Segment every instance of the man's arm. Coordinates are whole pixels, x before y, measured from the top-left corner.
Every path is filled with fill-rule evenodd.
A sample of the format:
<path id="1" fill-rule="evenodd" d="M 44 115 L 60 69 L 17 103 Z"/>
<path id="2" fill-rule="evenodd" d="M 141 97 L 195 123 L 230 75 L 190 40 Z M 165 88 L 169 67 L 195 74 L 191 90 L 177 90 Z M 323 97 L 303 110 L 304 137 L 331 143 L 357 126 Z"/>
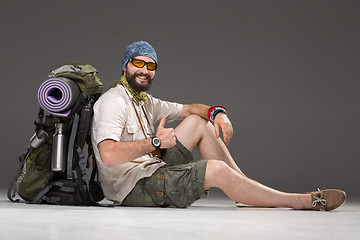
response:
<path id="1" fill-rule="evenodd" d="M 226 114 L 221 112 L 217 114 L 214 120 L 214 123 L 215 133 L 217 137 L 220 137 L 220 128 L 222 131 L 225 144 L 228 145 L 233 135 L 233 128 L 231 123 L 229 119 Z M 181 115 L 180 115 L 178 119 L 181 120 L 192 114 L 196 114 L 205 119 L 208 120 L 208 116 L 207 114 L 210 107 L 210 106 L 202 104 L 192 104 L 188 105 L 183 105 L 183 111 Z"/>
<path id="2" fill-rule="evenodd" d="M 105 165 L 121 164 L 122 163 L 129 162 L 137 158 L 142 156 L 155 150 L 155 147 L 151 143 L 151 138 L 146 139 L 133 142 L 118 142 L 112 139 L 108 139 L 104 140 L 98 144 L 99 152 L 100 152 L 100 156 Z"/>
<path id="3" fill-rule="evenodd" d="M 202 104 L 196 104 L 186 105 L 187 104 L 183 105 L 183 111 L 181 115 L 179 116 L 178 120 L 182 120 L 192 114 L 194 114 L 198 115 L 207 120 L 208 120 L 207 113 L 210 107 L 211 106 L 209 106 Z"/>
<path id="4" fill-rule="evenodd" d="M 109 139 L 104 140 L 98 144 L 101 160 L 107 165 L 119 164 L 129 162 L 135 159 L 151 152 L 155 150 L 155 148 L 151 142 L 151 138 L 147 138 L 147 139 L 135 141 L 136 142 L 125 142 L 117 141 Z M 169 148 L 175 146 L 176 142 L 175 133 L 173 128 L 164 128 L 166 118 L 164 115 L 161 120 L 157 129 L 156 136 L 160 139 L 161 143 L 160 149 Z"/>

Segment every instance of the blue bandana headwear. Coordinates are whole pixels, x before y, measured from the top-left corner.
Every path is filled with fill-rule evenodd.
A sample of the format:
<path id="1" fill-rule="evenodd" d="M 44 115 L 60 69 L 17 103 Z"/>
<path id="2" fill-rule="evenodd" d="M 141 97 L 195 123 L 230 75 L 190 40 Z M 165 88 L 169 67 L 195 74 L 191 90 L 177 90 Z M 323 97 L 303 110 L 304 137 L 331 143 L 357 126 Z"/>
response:
<path id="1" fill-rule="evenodd" d="M 124 69 L 131 58 L 138 56 L 144 56 L 152 58 L 157 64 L 157 57 L 156 53 L 154 49 L 148 42 L 142 41 L 137 41 L 139 42 L 134 42 L 127 47 L 122 60 L 122 70 L 124 70 Z"/>

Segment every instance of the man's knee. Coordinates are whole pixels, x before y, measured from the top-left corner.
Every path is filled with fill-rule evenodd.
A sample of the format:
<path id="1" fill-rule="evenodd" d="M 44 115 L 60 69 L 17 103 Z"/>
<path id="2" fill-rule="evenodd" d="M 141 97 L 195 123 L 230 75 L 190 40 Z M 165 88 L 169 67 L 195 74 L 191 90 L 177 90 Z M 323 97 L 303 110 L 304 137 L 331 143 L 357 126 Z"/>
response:
<path id="1" fill-rule="evenodd" d="M 193 114 L 187 117 L 175 128 L 176 136 L 181 143 L 190 151 L 192 152 L 195 147 L 200 143 L 205 136 L 207 136 L 212 133 L 215 137 L 215 132 L 211 123 L 207 120 L 197 115 Z"/>
<path id="2" fill-rule="evenodd" d="M 209 120 L 203 118 L 198 115 L 194 114 L 192 114 L 185 118 L 184 120 L 185 120 L 192 124 L 191 125 L 195 127 L 196 131 L 198 131 L 202 133 L 202 134 L 210 132 L 214 132 L 213 127 L 213 126 Z"/>
<path id="3" fill-rule="evenodd" d="M 193 123 L 196 123 L 198 125 L 206 125 L 209 121 L 203 118 L 196 114 L 192 114 L 190 115 L 183 120 L 189 121 Z"/>
<path id="4" fill-rule="evenodd" d="M 226 171 L 224 170 L 228 170 L 229 166 L 223 161 L 219 160 L 208 160 L 207 169 L 207 170 L 211 171 L 215 173 L 220 173 Z"/>
<path id="5" fill-rule="evenodd" d="M 204 186 L 205 184 L 205 189 L 208 189 L 212 187 L 221 187 L 221 185 L 225 177 L 232 173 L 231 172 L 231 168 L 224 162 L 220 160 L 208 160 L 207 164 L 205 177 L 205 181 Z"/>

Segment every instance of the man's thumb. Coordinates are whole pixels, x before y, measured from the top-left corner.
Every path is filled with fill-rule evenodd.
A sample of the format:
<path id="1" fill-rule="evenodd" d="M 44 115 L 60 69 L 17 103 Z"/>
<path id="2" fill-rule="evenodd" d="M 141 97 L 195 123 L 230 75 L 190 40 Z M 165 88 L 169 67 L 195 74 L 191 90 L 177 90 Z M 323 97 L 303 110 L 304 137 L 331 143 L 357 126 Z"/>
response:
<path id="1" fill-rule="evenodd" d="M 163 115 L 158 127 L 159 128 L 164 128 L 166 120 L 166 119 L 165 115 Z"/>

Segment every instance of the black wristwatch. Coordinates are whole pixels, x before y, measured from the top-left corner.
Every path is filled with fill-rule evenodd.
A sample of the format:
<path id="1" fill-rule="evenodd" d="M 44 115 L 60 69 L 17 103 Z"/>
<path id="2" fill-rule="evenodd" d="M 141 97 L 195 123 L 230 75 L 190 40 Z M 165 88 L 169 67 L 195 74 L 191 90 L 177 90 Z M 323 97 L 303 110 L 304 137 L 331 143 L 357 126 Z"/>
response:
<path id="1" fill-rule="evenodd" d="M 152 137 L 152 141 L 151 142 L 152 144 L 157 150 L 160 149 L 161 143 L 160 139 L 157 137 Z"/>

